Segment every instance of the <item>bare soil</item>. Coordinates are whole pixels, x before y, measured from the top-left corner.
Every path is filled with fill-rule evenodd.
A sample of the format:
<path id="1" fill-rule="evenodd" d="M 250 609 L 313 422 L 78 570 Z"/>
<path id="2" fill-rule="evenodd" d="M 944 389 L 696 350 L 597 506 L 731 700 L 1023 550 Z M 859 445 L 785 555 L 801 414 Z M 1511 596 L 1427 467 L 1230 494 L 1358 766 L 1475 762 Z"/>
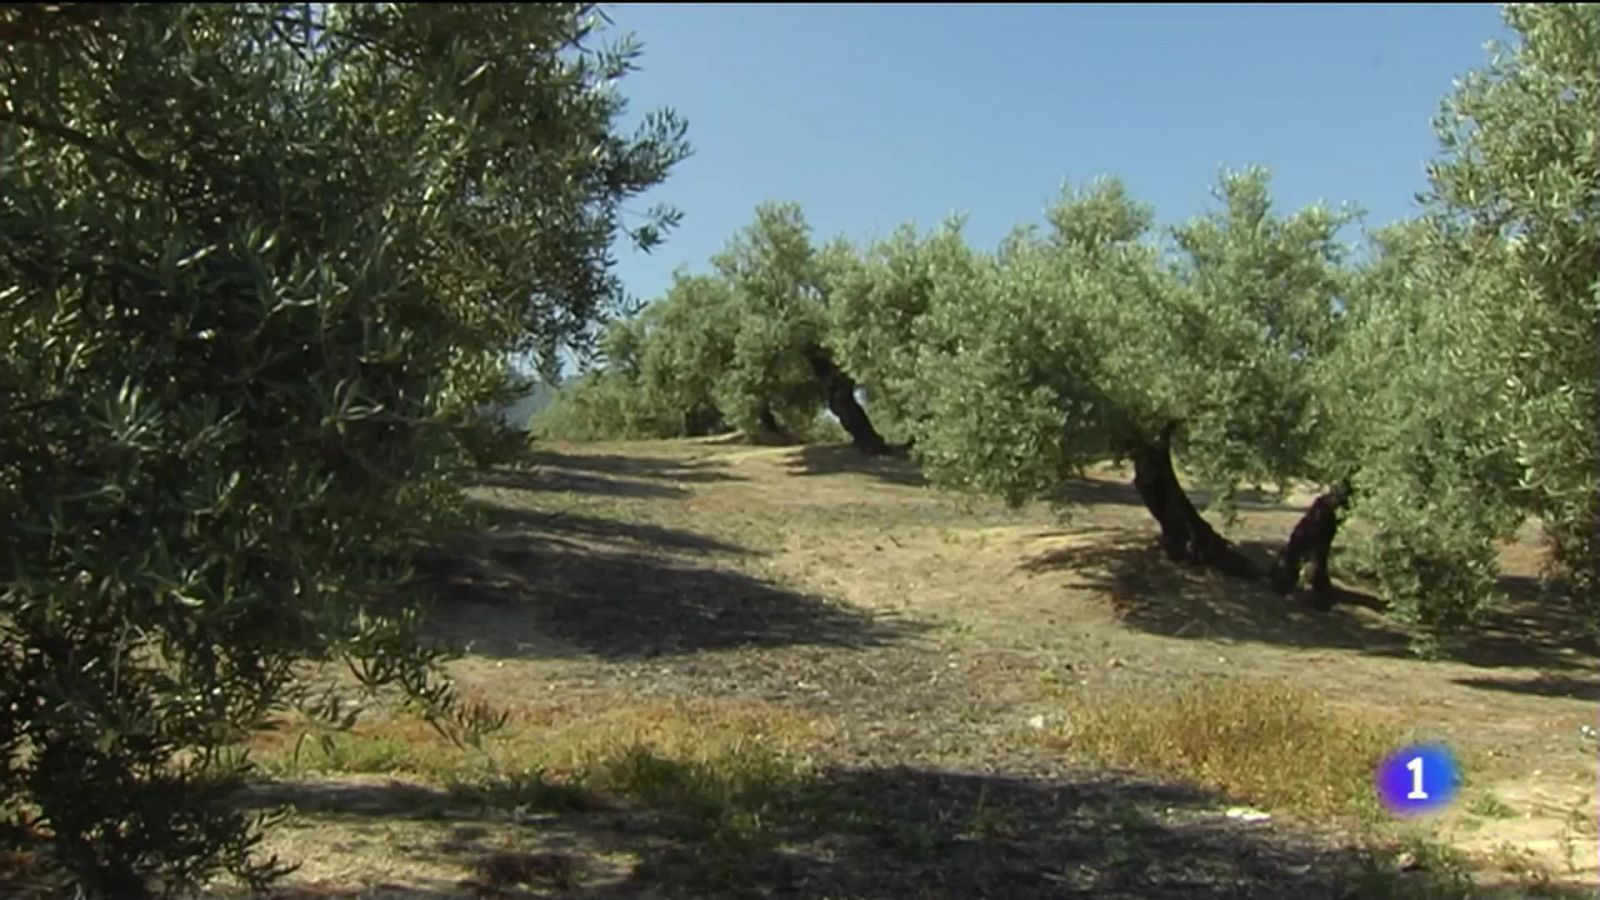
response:
<path id="1" fill-rule="evenodd" d="M 1420 660 L 1370 596 L 1343 584 L 1340 604 L 1327 614 L 1253 584 L 1172 567 L 1151 548 L 1155 530 L 1124 473 L 1105 469 L 1071 488 L 1075 511 L 1064 521 L 1042 505 L 1015 510 L 930 490 L 906 460 L 863 460 L 847 447 L 753 447 L 711 440 L 543 447 L 526 467 L 493 472 L 476 491 L 491 524 L 441 553 L 436 633 L 470 646 L 453 674 L 507 709 L 562 698 L 685 698 L 778 706 L 829 724 L 815 751 L 822 774 L 774 828 L 782 840 L 713 872 L 695 844 L 639 811 L 588 810 L 507 821 L 471 811 L 435 789 L 380 779 L 339 779 L 288 786 L 304 815 L 271 840 L 305 864 L 288 896 L 849 897 L 1370 897 L 1356 873 L 1369 859 L 1342 827 L 1279 816 L 1251 824 L 1224 815 L 1234 800 L 1138 773 L 1086 770 L 1029 738 L 1041 717 L 1057 714 L 1040 685 L 1160 684 L 1214 673 L 1275 678 L 1312 688 L 1336 708 L 1441 738 L 1471 761 L 1461 801 L 1425 829 L 1513 884 L 1511 855 L 1577 889 L 1596 886 L 1595 840 L 1578 826 L 1595 823 L 1596 749 L 1597 654 L 1578 623 L 1538 598 L 1533 577 L 1541 554 L 1534 534 L 1504 551 L 1510 602 L 1477 640 Z M 1284 540 L 1309 496 L 1250 496 L 1226 534 L 1263 560 Z M 528 877 L 493 892 L 470 874 L 496 851 L 524 861 Z"/>

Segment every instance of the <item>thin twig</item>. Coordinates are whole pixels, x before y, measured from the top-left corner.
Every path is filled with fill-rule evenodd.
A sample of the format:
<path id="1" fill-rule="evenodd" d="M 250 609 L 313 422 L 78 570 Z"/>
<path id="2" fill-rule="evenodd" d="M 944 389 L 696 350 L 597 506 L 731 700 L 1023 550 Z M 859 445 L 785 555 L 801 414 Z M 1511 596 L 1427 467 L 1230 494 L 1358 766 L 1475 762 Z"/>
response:
<path id="1" fill-rule="evenodd" d="M 152 161 L 139 156 L 135 153 L 105 144 L 90 135 L 66 125 L 43 119 L 18 111 L 11 107 L 9 98 L 0 98 L 4 103 L 0 108 L 0 123 L 9 123 L 57 138 L 91 153 L 118 160 L 145 177 L 167 182 L 176 181 L 176 174 Z"/>

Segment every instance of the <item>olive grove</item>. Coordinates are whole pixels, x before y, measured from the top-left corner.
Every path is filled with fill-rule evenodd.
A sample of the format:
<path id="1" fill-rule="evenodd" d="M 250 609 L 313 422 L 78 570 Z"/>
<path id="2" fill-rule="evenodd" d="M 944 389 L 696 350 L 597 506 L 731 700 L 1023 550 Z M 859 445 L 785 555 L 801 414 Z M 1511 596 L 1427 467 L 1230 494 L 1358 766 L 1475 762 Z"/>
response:
<path id="1" fill-rule="evenodd" d="M 1436 121 L 1441 147 L 1416 216 L 1346 245 L 1353 212 L 1318 206 L 1283 213 L 1273 208 L 1268 173 L 1258 168 L 1222 173 L 1214 211 L 1168 230 L 1113 177 L 1061 193 L 1040 226 L 1019 226 L 991 253 L 970 247 L 958 218 L 924 235 L 912 225 L 860 248 L 840 239 L 812 252 L 797 207 L 766 205 L 705 276 L 683 276 L 660 305 L 675 327 L 646 329 L 638 354 L 657 363 L 644 384 L 696 384 L 689 395 L 651 389 L 668 410 L 702 409 L 696 420 L 753 432 L 811 414 L 824 399 L 864 452 L 908 446 L 933 484 L 1021 501 L 1062 499 L 1064 485 L 1091 464 L 1126 460 L 1168 558 L 1268 580 L 1287 593 L 1304 577 L 1319 608 L 1332 604 L 1331 549 L 1345 519 L 1366 523 L 1349 559 L 1374 580 L 1395 615 L 1435 631 L 1464 628 L 1496 597 L 1496 545 L 1533 516 L 1552 544 L 1551 596 L 1600 610 L 1595 438 L 1600 322 L 1600 167 L 1595 109 L 1600 109 L 1600 6 L 1508 5 L 1503 15 L 1520 39 L 1460 82 Z M 1225 521 L 1241 486 L 1310 484 L 1320 491 L 1266 573 L 1257 572 L 1192 501 L 1179 472 L 1207 490 Z M 693 354 L 666 347 L 719 348 Z"/>

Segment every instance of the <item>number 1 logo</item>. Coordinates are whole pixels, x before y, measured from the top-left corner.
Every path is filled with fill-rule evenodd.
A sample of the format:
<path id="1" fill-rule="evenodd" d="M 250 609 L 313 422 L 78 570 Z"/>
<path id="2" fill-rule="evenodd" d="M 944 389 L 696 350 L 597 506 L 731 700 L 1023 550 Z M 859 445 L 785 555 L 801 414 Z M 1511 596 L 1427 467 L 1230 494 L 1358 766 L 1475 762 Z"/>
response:
<path id="1" fill-rule="evenodd" d="M 1376 787 L 1381 800 L 1395 814 L 1406 815 L 1438 811 L 1452 800 L 1460 782 L 1459 770 L 1450 751 L 1441 745 L 1421 745 L 1403 748 L 1382 761 L 1375 772 Z"/>
<path id="2" fill-rule="evenodd" d="M 1415 756 L 1405 766 L 1412 774 L 1412 788 L 1405 798 L 1410 801 L 1426 801 L 1430 798 L 1424 787 L 1424 758 L 1420 756 Z"/>

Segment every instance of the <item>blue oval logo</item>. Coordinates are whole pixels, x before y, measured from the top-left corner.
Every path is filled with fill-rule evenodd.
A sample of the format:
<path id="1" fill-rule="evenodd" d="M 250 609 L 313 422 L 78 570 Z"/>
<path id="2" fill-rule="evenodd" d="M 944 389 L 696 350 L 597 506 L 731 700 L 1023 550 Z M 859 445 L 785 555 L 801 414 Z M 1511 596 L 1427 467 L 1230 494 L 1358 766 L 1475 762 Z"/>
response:
<path id="1" fill-rule="evenodd" d="M 1441 744 L 1407 746 L 1385 758 L 1376 769 L 1375 780 L 1379 797 L 1391 812 L 1400 815 L 1411 815 L 1438 811 L 1451 803 L 1460 786 L 1460 771 L 1451 752 Z"/>

